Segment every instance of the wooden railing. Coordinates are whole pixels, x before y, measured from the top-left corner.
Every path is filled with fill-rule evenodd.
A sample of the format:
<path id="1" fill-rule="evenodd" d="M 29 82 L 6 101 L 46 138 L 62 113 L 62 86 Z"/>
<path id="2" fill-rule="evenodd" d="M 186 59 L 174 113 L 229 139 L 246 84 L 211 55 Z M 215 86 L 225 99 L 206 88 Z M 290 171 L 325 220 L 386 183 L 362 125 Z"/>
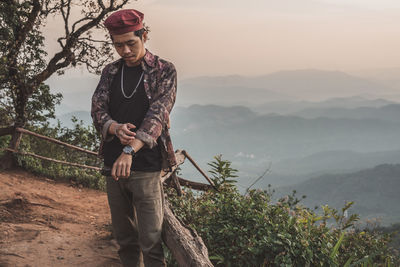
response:
<path id="1" fill-rule="evenodd" d="M 94 170 L 101 171 L 101 168 L 96 166 L 92 166 L 81 164 L 64 161 L 54 159 L 35 154 L 35 153 L 28 152 L 22 151 L 19 150 L 19 143 L 18 146 L 13 149 L 14 148 L 7 148 L 4 150 L 9 151 L 18 154 L 30 156 L 44 160 L 48 161 L 62 164 L 76 167 L 90 169 Z M 97 156 L 97 153 L 93 151 L 87 150 L 80 147 L 69 144 L 53 138 L 49 137 L 27 130 L 23 128 L 15 128 L 15 131 L 20 133 L 30 135 L 62 146 L 91 155 Z"/>
<path id="2" fill-rule="evenodd" d="M 175 153 L 177 160 L 177 165 L 172 168 L 169 172 L 163 172 L 161 181 L 166 182 L 167 179 L 171 178 L 172 185 L 177 191 L 178 195 L 182 194 L 181 185 L 197 190 L 207 191 L 212 188 L 216 189 L 214 183 L 185 150 L 177 150 Z M 30 135 L 43 140 L 75 150 L 81 152 L 94 156 L 98 156 L 97 152 L 92 151 L 60 141 L 56 139 L 46 136 L 21 128 L 7 127 L 9 128 L 0 128 L 0 136 L 13 134 L 15 132 Z M 193 165 L 202 175 L 208 182 L 209 184 L 194 182 L 188 180 L 177 176 L 176 173 L 176 169 L 182 164 L 183 164 L 186 158 L 190 161 Z M 5 148 L 4 150 L 21 155 L 34 157 L 39 159 L 75 167 L 89 169 L 97 171 L 101 171 L 103 169 L 97 166 L 91 166 L 82 164 L 59 160 L 39 155 L 31 152 L 21 151 L 19 149 L 19 142 L 14 148 Z"/>

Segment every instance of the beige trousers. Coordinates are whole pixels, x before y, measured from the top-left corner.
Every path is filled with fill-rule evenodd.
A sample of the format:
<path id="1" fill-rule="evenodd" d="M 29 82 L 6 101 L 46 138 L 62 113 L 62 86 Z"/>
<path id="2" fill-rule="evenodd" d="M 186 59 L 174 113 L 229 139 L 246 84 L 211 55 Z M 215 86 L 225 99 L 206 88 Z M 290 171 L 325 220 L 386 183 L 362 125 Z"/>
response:
<path id="1" fill-rule="evenodd" d="M 106 177 L 107 185 L 107 194 L 111 213 L 113 230 L 114 235 L 120 247 L 118 252 L 123 266 L 130 267 L 136 267 L 141 266 L 141 253 L 143 257 L 144 266 L 149 267 L 166 266 L 161 241 L 161 236 L 163 217 L 163 206 L 164 198 L 162 186 L 160 179 L 161 172 L 146 172 L 134 171 L 128 179 L 120 178 L 117 182 L 110 176 Z"/>

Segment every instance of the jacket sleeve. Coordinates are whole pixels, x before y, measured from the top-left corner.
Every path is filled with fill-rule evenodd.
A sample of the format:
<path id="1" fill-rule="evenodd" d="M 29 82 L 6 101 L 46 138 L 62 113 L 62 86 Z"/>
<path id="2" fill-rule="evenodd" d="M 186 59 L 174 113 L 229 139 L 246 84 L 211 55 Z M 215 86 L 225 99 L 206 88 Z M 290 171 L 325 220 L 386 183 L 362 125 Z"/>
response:
<path id="1" fill-rule="evenodd" d="M 157 138 L 161 135 L 163 128 L 168 126 L 169 120 L 169 116 L 173 106 L 175 102 L 177 89 L 177 75 L 176 70 L 173 64 L 168 62 L 161 76 L 158 89 L 159 93 L 157 94 L 155 99 L 153 99 L 142 123 L 140 127 L 136 133 L 136 137 L 142 141 L 151 148 L 157 144 Z"/>
<path id="2" fill-rule="evenodd" d="M 109 66 L 106 66 L 103 70 L 99 83 L 92 97 L 91 115 L 95 127 L 101 134 L 103 141 L 110 141 L 114 136 L 108 134 L 108 129 L 112 122 L 115 122 L 111 117 L 109 113 L 109 83 L 110 85 L 108 71 Z"/>

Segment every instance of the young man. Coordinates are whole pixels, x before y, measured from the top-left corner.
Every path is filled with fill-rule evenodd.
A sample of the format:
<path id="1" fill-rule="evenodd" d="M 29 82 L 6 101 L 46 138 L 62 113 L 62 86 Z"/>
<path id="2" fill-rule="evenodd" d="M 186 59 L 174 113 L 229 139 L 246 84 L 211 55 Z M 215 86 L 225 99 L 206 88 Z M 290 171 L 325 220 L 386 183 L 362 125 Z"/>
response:
<path id="1" fill-rule="evenodd" d="M 104 157 L 104 166 L 111 169 L 111 176 L 106 176 L 108 201 L 110 208 L 114 233 L 116 239 L 120 246 L 119 253 L 121 261 L 124 266 L 139 266 L 142 252 L 145 266 L 165 266 L 165 262 L 161 242 L 161 234 L 163 218 L 163 193 L 160 178 L 161 170 L 169 168 L 176 164 L 176 161 L 168 129 L 169 121 L 169 115 L 174 104 L 176 95 L 176 71 L 172 63 L 163 60 L 149 52 L 144 45 L 147 39 L 147 33 L 143 26 L 144 15 L 139 11 L 131 9 L 115 12 L 106 19 L 105 25 L 111 36 L 115 48 L 121 58 L 105 67 L 93 96 L 91 113 L 95 127 L 102 134 L 102 143 L 100 152 Z"/>

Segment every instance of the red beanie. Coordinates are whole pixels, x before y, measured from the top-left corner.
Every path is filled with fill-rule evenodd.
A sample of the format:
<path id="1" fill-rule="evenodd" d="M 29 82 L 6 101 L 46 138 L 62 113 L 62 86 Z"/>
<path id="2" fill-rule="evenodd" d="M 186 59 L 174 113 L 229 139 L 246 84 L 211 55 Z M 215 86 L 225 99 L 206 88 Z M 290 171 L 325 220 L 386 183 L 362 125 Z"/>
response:
<path id="1" fill-rule="evenodd" d="M 136 10 L 132 9 L 124 9 L 126 10 L 121 10 L 113 13 L 105 20 L 104 24 L 108 30 L 110 34 L 115 35 L 123 34 L 129 32 L 133 32 L 139 30 L 143 28 L 143 24 L 144 14 Z"/>

